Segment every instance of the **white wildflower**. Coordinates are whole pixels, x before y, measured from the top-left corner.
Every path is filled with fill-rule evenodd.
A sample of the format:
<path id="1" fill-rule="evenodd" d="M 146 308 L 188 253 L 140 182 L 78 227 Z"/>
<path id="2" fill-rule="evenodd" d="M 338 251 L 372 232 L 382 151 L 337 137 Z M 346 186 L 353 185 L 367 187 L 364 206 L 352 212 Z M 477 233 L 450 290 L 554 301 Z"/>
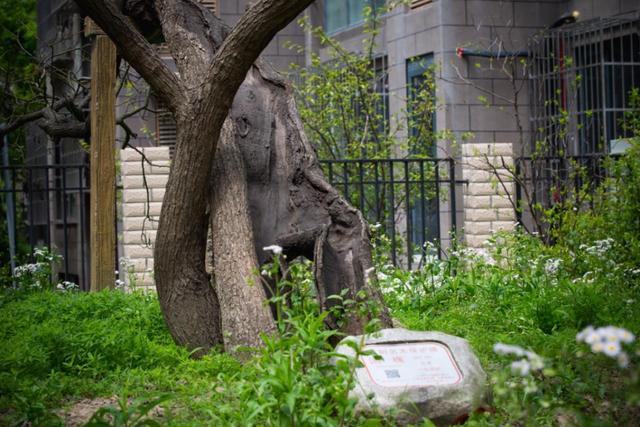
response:
<path id="1" fill-rule="evenodd" d="M 269 246 L 263 247 L 264 252 L 265 251 L 269 251 L 276 255 L 278 255 L 282 253 L 283 249 L 281 246 L 275 245 L 271 245 Z"/>
<path id="2" fill-rule="evenodd" d="M 519 346 L 500 343 L 496 343 L 493 348 L 495 353 L 503 355 L 514 355 L 521 358 L 521 359 L 511 363 L 511 369 L 513 373 L 523 376 L 529 375 L 530 371 L 538 371 L 544 369 L 544 360 L 539 355 L 532 351 L 526 350 Z"/>
<path id="3" fill-rule="evenodd" d="M 530 363 L 531 369 L 537 371 L 542 370 L 544 367 L 544 362 L 542 358 L 537 354 L 533 352 L 529 351 L 525 353 Z"/>
<path id="4" fill-rule="evenodd" d="M 64 281 L 57 284 L 56 289 L 62 292 L 73 291 L 79 289 L 79 287 L 76 283 L 69 281 Z"/>
<path id="5" fill-rule="evenodd" d="M 605 343 L 603 347 L 603 351 L 602 352 L 606 355 L 610 357 L 616 357 L 620 354 L 621 350 L 621 345 L 619 341 L 610 341 L 606 343 Z"/>
<path id="6" fill-rule="evenodd" d="M 560 267 L 561 261 L 561 259 L 556 259 L 552 258 L 546 260 L 544 269 L 546 274 L 551 276 L 556 275 Z"/>
<path id="7" fill-rule="evenodd" d="M 37 273 L 43 270 L 43 267 L 47 264 L 39 263 L 34 263 L 30 264 L 26 264 L 19 266 L 14 269 L 14 275 L 18 278 L 23 276 Z"/>
<path id="8" fill-rule="evenodd" d="M 628 366 L 628 356 L 622 347 L 623 343 L 629 344 L 635 341 L 635 335 L 626 329 L 613 326 L 608 326 L 597 328 L 589 326 L 576 335 L 576 340 L 590 345 L 591 351 L 595 353 L 601 353 L 617 360 L 620 367 L 624 367 Z"/>
<path id="9" fill-rule="evenodd" d="M 525 356 L 525 351 L 522 347 L 500 343 L 496 343 L 493 348 L 493 351 L 497 354 L 504 355 L 508 355 Z"/>
<path id="10" fill-rule="evenodd" d="M 623 351 L 616 357 L 619 366 L 622 368 L 627 368 L 629 365 L 629 357 L 627 353 Z"/>
<path id="11" fill-rule="evenodd" d="M 595 241 L 592 246 L 580 245 L 580 249 L 584 250 L 591 255 L 597 256 L 601 256 L 608 252 L 611 248 L 615 242 L 615 240 L 611 238 L 600 240 Z"/>
<path id="12" fill-rule="evenodd" d="M 515 361 L 511 363 L 511 369 L 514 374 L 519 374 L 517 375 L 525 376 L 529 374 L 531 370 L 531 365 L 526 359 L 522 359 L 522 360 Z"/>

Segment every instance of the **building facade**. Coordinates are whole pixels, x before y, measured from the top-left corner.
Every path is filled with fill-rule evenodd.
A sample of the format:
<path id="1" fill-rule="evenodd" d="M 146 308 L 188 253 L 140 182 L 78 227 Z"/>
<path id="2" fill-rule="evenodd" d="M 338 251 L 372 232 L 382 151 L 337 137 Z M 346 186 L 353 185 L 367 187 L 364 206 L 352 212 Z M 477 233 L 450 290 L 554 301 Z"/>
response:
<path id="1" fill-rule="evenodd" d="M 470 246 L 481 246 L 496 230 L 513 228 L 516 220 L 527 221 L 512 209 L 517 190 L 509 171 L 518 158 L 528 157 L 542 144 L 547 154 L 582 155 L 623 150 L 626 134 L 618 123 L 628 106 L 629 89 L 640 86 L 639 3 L 635 0 L 598 1 L 594 0 L 415 0 L 405 2 L 381 16 L 374 54 L 382 68 L 390 120 L 402 120 L 410 87 L 417 85 L 429 65 L 435 65 L 437 106 L 433 124 L 435 130 L 449 130 L 452 137 L 438 141 L 433 157 L 457 159 L 445 179 L 460 181 L 459 190 L 428 204 L 428 220 L 412 218 L 412 208 L 398 215 L 397 231 L 403 233 L 422 226 L 422 238 L 415 241 L 423 244 L 426 235 L 446 246 L 450 244 L 452 227 Z M 132 267 L 145 284 L 151 284 L 152 244 L 155 234 L 154 218 L 159 214 L 175 131 L 170 116 L 150 96 L 151 108 L 130 118 L 127 123 L 138 136 L 130 144 L 144 148 L 156 164 L 150 167 L 151 204 L 142 185 L 140 159 L 130 149 L 122 151 L 120 172 L 122 188 L 120 253 L 131 260 Z M 70 0 L 39 0 L 40 56 L 52 55 L 58 68 L 86 77 L 88 44 L 81 32 L 83 16 Z M 313 26 L 320 26 L 346 49 L 357 53 L 363 47 L 363 6 L 380 6 L 381 0 L 318 0 L 308 8 L 304 15 Z M 290 64 L 309 65 L 311 51 L 328 60 L 330 51 L 295 21 L 282 30 L 262 53 L 265 58 L 286 74 Z M 41 162 L 78 162 L 85 155 L 77 141 L 49 141 L 41 134 L 34 134 L 30 159 Z M 205 5 L 232 26 L 247 8 L 248 0 L 205 0 Z M 51 91 L 71 90 L 73 84 L 51 81 Z M 76 195 L 69 205 L 84 203 L 83 196 Z M 292 50 L 290 44 L 303 45 L 308 52 Z M 132 106 L 121 101 L 119 115 Z M 558 123 L 561 116 L 568 118 L 560 130 Z M 398 150 L 394 157 L 406 157 L 408 153 Z M 126 136 L 118 129 L 118 140 Z"/>

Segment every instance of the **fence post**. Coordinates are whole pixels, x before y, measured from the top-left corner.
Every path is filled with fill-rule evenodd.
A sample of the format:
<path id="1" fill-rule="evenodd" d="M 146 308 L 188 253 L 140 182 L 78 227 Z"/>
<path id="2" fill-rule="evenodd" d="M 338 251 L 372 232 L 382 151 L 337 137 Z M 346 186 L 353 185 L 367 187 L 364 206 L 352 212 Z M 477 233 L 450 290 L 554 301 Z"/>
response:
<path id="1" fill-rule="evenodd" d="M 14 195 L 11 191 L 12 187 L 11 176 L 11 172 L 9 169 L 9 141 L 7 135 L 4 135 L 2 142 L 3 142 L 3 166 L 5 167 L 4 172 L 4 182 L 6 193 L 7 230 L 8 234 L 10 259 L 11 275 L 13 276 L 15 268 L 16 245 L 14 207 Z M 12 286 L 16 286 L 15 281 Z"/>
<path id="2" fill-rule="evenodd" d="M 85 36 L 94 38 L 91 55 L 91 133 L 90 156 L 90 244 L 91 292 L 114 287 L 115 275 L 115 267 L 116 234 L 114 229 L 115 215 L 115 93 L 116 69 L 116 46 L 92 20 L 85 20 Z"/>

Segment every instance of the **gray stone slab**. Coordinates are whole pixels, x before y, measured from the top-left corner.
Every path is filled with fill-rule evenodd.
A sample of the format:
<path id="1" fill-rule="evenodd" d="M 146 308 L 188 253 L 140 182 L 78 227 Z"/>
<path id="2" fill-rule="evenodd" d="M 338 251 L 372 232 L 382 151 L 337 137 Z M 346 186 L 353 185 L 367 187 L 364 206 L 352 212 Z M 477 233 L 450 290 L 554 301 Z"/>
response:
<path id="1" fill-rule="evenodd" d="M 400 426 L 420 422 L 423 418 L 428 418 L 437 425 L 448 425 L 457 418 L 470 413 L 485 403 L 487 398 L 487 377 L 468 342 L 461 338 L 439 332 L 412 331 L 402 328 L 384 329 L 376 334 L 366 337 L 358 336 L 345 338 L 336 348 L 337 352 L 351 357 L 355 357 L 355 350 L 344 343 L 347 339 L 364 344 L 364 350 L 373 350 L 384 359 L 378 360 L 371 356 L 364 356 L 360 359 L 364 366 L 356 370 L 357 384 L 351 393 L 358 401 L 357 410 L 367 412 L 396 413 L 396 420 Z"/>

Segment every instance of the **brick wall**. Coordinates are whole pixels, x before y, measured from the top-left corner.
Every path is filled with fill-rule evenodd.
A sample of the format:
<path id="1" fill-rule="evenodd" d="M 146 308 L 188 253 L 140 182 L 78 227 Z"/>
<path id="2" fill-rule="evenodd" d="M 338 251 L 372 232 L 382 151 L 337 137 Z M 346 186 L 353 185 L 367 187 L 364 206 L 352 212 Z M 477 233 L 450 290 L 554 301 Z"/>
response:
<path id="1" fill-rule="evenodd" d="M 495 232 L 501 230 L 513 230 L 515 223 L 515 214 L 507 194 L 515 195 L 513 182 L 505 166 L 510 168 L 513 164 L 513 151 L 511 143 L 500 143 L 478 144 L 470 143 L 463 145 L 462 160 L 463 179 L 468 180 L 464 198 L 464 235 L 466 243 L 472 247 L 481 247 L 488 238 Z M 501 179 L 505 186 L 500 183 Z"/>
<path id="2" fill-rule="evenodd" d="M 123 149 L 120 153 L 121 180 L 123 188 L 121 206 L 122 230 L 120 241 L 122 258 L 126 261 L 126 265 L 120 265 L 120 278 L 125 281 L 128 287 L 132 285 L 131 279 L 135 279 L 135 286 L 140 287 L 153 287 L 153 247 L 163 198 L 168 177 L 170 162 L 169 147 L 147 147 L 138 149 L 143 152 L 149 162 L 143 162 L 140 154 L 132 148 Z"/>

